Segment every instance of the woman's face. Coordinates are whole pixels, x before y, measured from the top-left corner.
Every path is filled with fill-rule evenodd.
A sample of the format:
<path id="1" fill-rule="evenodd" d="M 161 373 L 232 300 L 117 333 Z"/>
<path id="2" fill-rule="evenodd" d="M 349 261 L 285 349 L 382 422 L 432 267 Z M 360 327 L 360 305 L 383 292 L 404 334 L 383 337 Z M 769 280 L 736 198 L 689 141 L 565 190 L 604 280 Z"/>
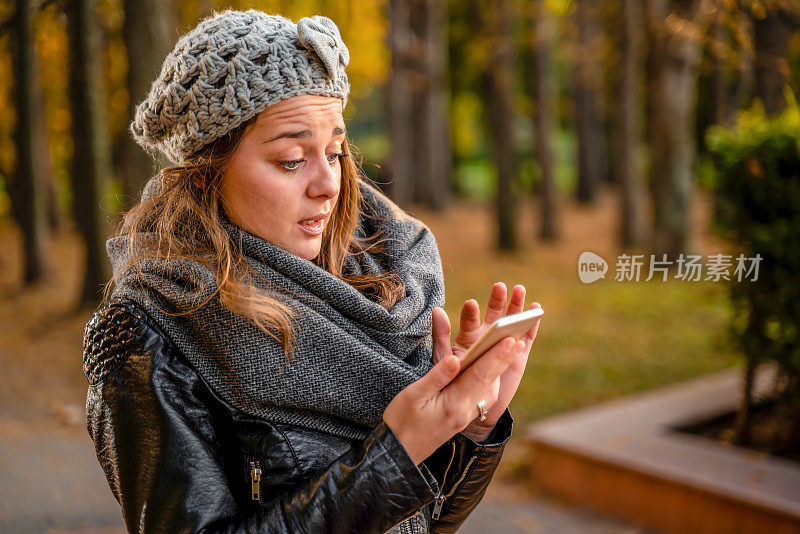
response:
<path id="1" fill-rule="evenodd" d="M 339 98 L 311 95 L 301 95 L 282 100 L 264 110 L 248 128 L 223 177 L 221 187 L 224 212 L 231 221 L 247 231 L 305 259 L 312 260 L 319 254 L 324 230 L 336 204 L 340 188 L 342 168 L 339 155 L 343 153 L 346 131 L 342 113 L 342 102 Z M 309 223 L 309 219 L 322 219 Z"/>

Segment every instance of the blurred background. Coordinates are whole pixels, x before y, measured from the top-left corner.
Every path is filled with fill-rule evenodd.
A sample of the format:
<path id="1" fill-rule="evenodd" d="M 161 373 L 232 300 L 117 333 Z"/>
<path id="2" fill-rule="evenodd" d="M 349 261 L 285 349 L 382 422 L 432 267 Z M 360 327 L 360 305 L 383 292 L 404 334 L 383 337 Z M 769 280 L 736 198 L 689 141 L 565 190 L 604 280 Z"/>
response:
<path id="1" fill-rule="evenodd" d="M 463 301 L 474 297 L 484 310 L 493 282 L 526 285 L 526 302 L 539 301 L 546 310 L 524 379 L 511 407 L 518 436 L 529 423 L 577 408 L 724 370 L 740 372 L 739 405 L 726 421 L 696 431 L 721 442 L 794 461 L 800 459 L 800 119 L 797 100 L 800 71 L 800 8 L 796 0 L 380 0 L 223 2 L 212 0 L 5 0 L 0 8 L 0 294 L 0 531 L 31 531 L 121 527 L 119 510 L 105 482 L 84 426 L 86 383 L 81 366 L 83 329 L 111 272 L 104 243 L 143 186 L 167 161 L 150 159 L 131 139 L 127 126 L 177 39 L 214 11 L 254 8 L 293 19 L 320 14 L 335 20 L 351 53 L 348 74 L 353 88 L 344 118 L 364 172 L 401 206 L 430 225 L 440 245 L 447 288 L 447 309 L 455 331 Z M 629 531 L 637 526 L 555 500 L 537 486 L 528 450 L 512 442 L 492 488 L 517 494 L 534 510 L 527 532 Z M 727 274 L 686 279 L 680 258 L 721 255 L 729 259 Z M 606 277 L 588 285 L 578 278 L 578 257 L 589 250 L 609 262 Z M 752 385 L 762 363 L 779 369 L 770 403 L 755 402 Z M 622 254 L 644 258 L 640 279 L 614 275 Z M 734 270 L 737 255 L 761 259 L 755 279 L 737 280 Z M 645 279 L 654 258 L 669 266 L 668 274 Z M 491 508 L 491 491 L 475 515 Z"/>

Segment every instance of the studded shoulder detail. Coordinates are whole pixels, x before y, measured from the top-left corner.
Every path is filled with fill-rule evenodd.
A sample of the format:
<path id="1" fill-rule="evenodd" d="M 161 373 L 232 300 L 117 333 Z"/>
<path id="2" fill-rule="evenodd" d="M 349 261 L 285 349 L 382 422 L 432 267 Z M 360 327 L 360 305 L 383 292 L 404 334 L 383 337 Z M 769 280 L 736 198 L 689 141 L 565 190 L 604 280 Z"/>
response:
<path id="1" fill-rule="evenodd" d="M 83 343 L 83 369 L 89 383 L 93 385 L 98 383 L 113 372 L 125 361 L 137 339 L 136 317 L 119 299 L 115 299 L 98 307 L 85 327 Z"/>

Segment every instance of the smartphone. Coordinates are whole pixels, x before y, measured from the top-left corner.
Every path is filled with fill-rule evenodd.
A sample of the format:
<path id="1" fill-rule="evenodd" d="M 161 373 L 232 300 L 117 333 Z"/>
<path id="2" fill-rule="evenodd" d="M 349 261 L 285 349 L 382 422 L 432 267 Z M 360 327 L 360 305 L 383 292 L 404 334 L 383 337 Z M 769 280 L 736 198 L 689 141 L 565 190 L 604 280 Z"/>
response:
<path id="1" fill-rule="evenodd" d="M 503 317 L 495 321 L 489 328 L 467 351 L 464 355 L 461 361 L 461 367 L 459 374 L 465 370 L 498 342 L 507 337 L 521 338 L 539 319 L 543 314 L 543 308 L 534 308 Z"/>

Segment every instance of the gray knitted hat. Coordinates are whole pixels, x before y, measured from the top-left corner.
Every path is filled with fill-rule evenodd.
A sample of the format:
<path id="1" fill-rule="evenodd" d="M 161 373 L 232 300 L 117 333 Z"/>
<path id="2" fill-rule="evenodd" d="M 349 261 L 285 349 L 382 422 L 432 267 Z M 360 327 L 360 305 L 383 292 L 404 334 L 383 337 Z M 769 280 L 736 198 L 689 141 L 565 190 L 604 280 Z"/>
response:
<path id="1" fill-rule="evenodd" d="M 135 140 L 149 152 L 160 150 L 174 163 L 182 163 L 195 152 L 280 100 L 293 96 L 307 94 L 340 97 L 346 107 L 350 86 L 345 70 L 349 62 L 349 52 L 334 21 L 324 16 L 302 17 L 297 24 L 282 16 L 267 14 L 257 10 L 239 11 L 227 10 L 205 19 L 195 28 L 180 38 L 165 60 L 158 78 L 153 83 L 145 100 L 138 104 L 130 129 Z"/>

